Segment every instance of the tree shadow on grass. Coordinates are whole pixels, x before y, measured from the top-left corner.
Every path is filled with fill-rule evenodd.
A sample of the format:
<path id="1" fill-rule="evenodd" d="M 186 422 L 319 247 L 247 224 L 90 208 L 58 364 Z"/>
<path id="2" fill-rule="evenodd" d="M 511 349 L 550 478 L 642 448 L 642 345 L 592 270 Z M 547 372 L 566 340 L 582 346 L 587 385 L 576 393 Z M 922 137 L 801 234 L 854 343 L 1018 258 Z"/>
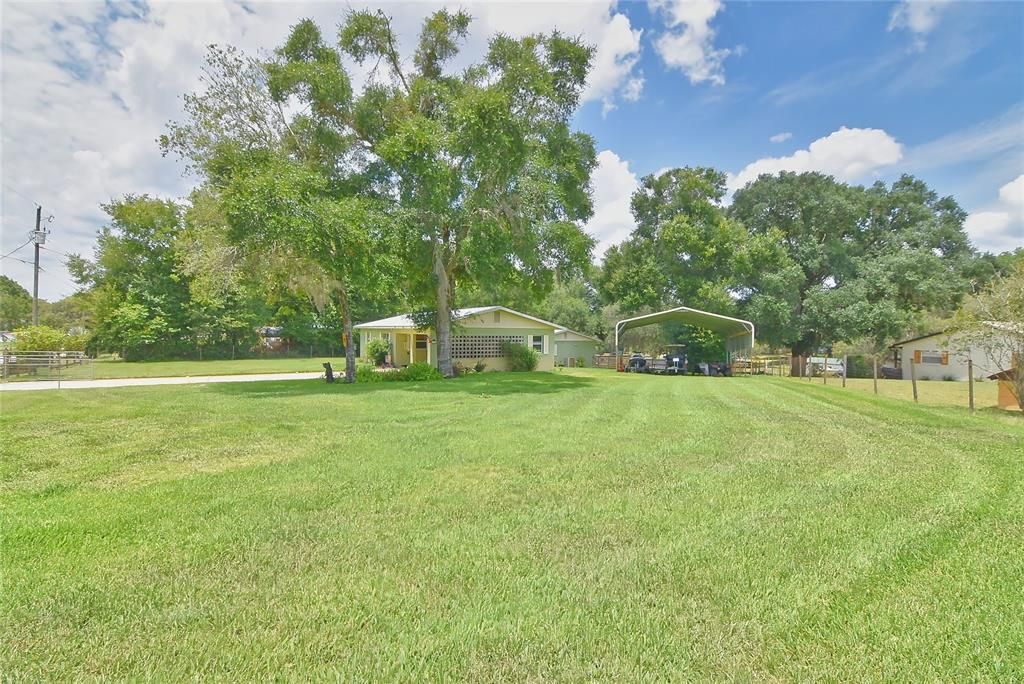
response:
<path id="1" fill-rule="evenodd" d="M 446 394 L 459 393 L 480 396 L 499 396 L 521 394 L 549 394 L 582 389 L 596 383 L 595 378 L 548 372 L 516 373 L 507 372 L 492 372 L 446 380 L 411 382 L 382 382 L 346 384 L 340 381 L 328 385 L 323 379 L 311 380 L 264 381 L 229 383 L 210 383 L 206 390 L 237 397 L 262 398 L 348 394 L 354 396 L 386 391 L 433 394 Z"/>

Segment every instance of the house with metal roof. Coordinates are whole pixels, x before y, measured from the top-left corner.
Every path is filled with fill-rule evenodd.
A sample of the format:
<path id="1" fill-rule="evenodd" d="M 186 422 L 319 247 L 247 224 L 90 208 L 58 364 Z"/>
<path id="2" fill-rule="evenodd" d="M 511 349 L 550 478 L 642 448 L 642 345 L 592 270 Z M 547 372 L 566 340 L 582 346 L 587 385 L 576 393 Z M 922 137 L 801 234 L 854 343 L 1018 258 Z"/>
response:
<path id="1" fill-rule="evenodd" d="M 551 370 L 558 363 L 568 365 L 569 359 L 585 358 L 585 365 L 591 365 L 593 354 L 601 343 L 598 339 L 569 330 L 554 323 L 502 306 L 460 308 L 453 312 L 452 361 L 466 367 L 472 367 L 479 362 L 485 363 L 488 370 L 505 370 L 507 362 L 502 352 L 502 344 L 506 342 L 529 346 L 540 355 L 538 370 Z M 436 340 L 432 329 L 418 327 L 411 314 L 402 314 L 378 320 L 361 323 L 353 327 L 360 332 L 360 358 L 367 359 L 366 349 L 370 340 L 383 339 L 391 346 L 391 362 L 398 367 L 420 362 L 436 364 Z"/>
<path id="2" fill-rule="evenodd" d="M 975 379 L 983 379 L 989 375 L 1010 368 L 1010 354 L 1002 351 L 1006 347 L 998 338 L 1010 334 L 1003 323 L 993 322 L 991 326 L 993 341 L 988 345 L 975 340 L 966 340 L 948 331 L 935 332 L 895 342 L 890 346 L 896 366 L 903 370 L 902 379 L 910 380 L 910 366 L 914 363 L 916 379 L 921 380 L 947 380 L 968 381 L 968 361 L 972 361 Z"/>

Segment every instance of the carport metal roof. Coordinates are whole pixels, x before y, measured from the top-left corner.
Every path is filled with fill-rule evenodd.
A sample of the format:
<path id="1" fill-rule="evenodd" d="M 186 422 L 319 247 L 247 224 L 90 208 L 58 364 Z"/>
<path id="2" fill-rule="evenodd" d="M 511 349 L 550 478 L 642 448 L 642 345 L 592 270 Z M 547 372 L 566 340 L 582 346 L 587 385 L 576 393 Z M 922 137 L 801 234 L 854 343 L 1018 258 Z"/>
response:
<path id="1" fill-rule="evenodd" d="M 755 340 L 755 327 L 753 322 L 683 306 L 663 311 L 621 320 L 615 325 L 615 345 L 616 359 L 619 354 L 619 335 L 630 329 L 658 323 L 671 322 L 706 328 L 723 336 L 726 341 L 726 348 L 730 359 L 746 350 L 752 350 Z"/>

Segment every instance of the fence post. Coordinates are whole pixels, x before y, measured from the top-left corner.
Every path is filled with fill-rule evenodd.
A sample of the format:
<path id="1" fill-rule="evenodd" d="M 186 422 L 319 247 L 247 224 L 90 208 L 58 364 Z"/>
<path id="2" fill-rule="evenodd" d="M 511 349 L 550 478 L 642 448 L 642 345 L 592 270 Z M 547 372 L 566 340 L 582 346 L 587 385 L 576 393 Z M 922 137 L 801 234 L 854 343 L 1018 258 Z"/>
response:
<path id="1" fill-rule="evenodd" d="M 974 382 L 973 363 L 972 359 L 968 359 L 968 372 L 969 376 L 968 380 L 969 388 L 969 408 L 972 413 L 975 411 Z"/>
<path id="2" fill-rule="evenodd" d="M 915 403 L 918 403 L 918 393 L 916 381 L 916 374 L 915 370 L 916 362 L 913 360 L 911 360 L 911 377 L 913 396 Z"/>
<path id="3" fill-rule="evenodd" d="M 874 394 L 877 395 L 878 393 L 878 364 L 877 357 L 873 357 L 873 384 Z"/>
<path id="4" fill-rule="evenodd" d="M 843 361 L 842 387 L 845 388 L 846 386 L 846 382 L 848 371 L 848 355 L 844 354 Z"/>
<path id="5" fill-rule="evenodd" d="M 827 384 L 828 361 L 830 357 L 826 354 L 824 362 L 822 366 L 823 378 L 823 384 Z"/>

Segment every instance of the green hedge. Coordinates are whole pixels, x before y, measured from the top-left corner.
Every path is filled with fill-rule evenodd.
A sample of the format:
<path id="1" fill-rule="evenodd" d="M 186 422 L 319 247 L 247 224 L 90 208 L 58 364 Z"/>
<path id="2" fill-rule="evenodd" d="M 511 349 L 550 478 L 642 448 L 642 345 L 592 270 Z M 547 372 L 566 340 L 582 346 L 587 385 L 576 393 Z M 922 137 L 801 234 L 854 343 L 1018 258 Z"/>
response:
<path id="1" fill-rule="evenodd" d="M 502 349 L 503 353 L 508 362 L 509 370 L 521 372 L 535 370 L 539 363 L 539 355 L 535 350 L 525 345 L 507 342 L 502 342 Z"/>

